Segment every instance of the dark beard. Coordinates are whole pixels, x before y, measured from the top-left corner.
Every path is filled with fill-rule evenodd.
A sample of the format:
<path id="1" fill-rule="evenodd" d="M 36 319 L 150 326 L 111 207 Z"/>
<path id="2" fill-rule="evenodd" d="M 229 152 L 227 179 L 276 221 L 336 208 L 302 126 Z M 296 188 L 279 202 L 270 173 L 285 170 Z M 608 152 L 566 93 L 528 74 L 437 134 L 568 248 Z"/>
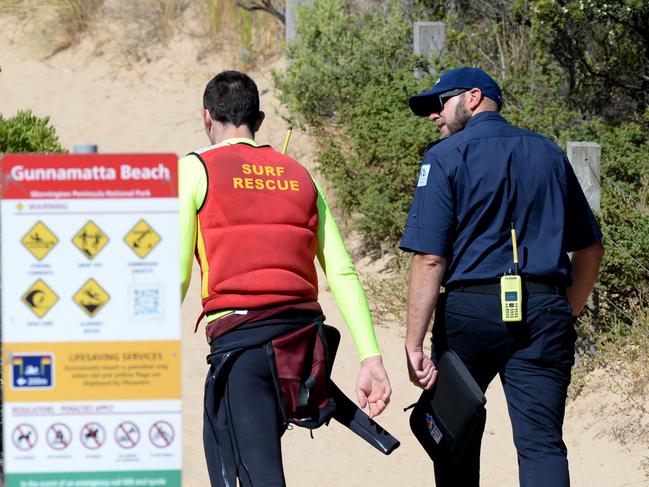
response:
<path id="1" fill-rule="evenodd" d="M 455 115 L 453 123 L 447 123 L 446 125 L 449 132 L 449 136 L 454 134 L 464 129 L 465 126 L 471 117 L 471 113 L 466 106 L 464 99 L 461 99 L 456 106 L 454 115 Z"/>

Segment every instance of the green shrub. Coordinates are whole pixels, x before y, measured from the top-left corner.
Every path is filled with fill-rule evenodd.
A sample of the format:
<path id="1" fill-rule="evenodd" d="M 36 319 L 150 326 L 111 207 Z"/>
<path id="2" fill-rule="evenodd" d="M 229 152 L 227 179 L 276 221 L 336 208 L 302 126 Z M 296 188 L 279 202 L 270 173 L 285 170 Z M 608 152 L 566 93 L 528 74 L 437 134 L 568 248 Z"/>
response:
<path id="1" fill-rule="evenodd" d="M 318 168 L 332 184 L 343 213 L 350 216 L 363 237 L 367 250 L 394 249 L 401 234 L 412 196 L 421 156 L 428 142 L 438 137 L 434 125 L 411 114 L 407 104 L 408 97 L 431 86 L 435 79 L 429 75 L 413 76 L 414 71 L 425 72 L 429 66 L 412 53 L 412 20 L 425 14 L 423 7 L 404 7 L 403 3 L 390 2 L 369 12 L 352 10 L 341 0 L 319 0 L 311 7 L 298 10 L 298 29 L 300 40 L 288 46 L 287 55 L 292 62 L 285 71 L 275 74 L 275 82 L 294 121 L 321 139 L 322 145 L 317 157 Z M 541 132 L 559 142 L 564 131 L 584 122 L 580 112 L 567 110 L 565 100 L 558 95 L 563 78 L 559 65 L 552 63 L 549 54 L 535 49 L 529 42 L 529 28 L 525 25 L 530 14 L 521 7 L 511 12 L 500 22 L 482 18 L 479 25 L 467 26 L 465 17 L 458 17 L 451 8 L 447 16 L 447 39 L 446 56 L 435 63 L 437 72 L 461 65 L 477 65 L 491 72 L 500 81 L 507 101 L 503 113 L 512 123 Z M 428 5 L 437 12 L 437 5 Z"/>
<path id="2" fill-rule="evenodd" d="M 412 54 L 412 19 L 427 18 L 416 2 L 383 3 L 369 12 L 351 9 L 343 0 L 315 0 L 313 7 L 298 10 L 299 40 L 287 47 L 290 64 L 283 72 L 275 73 L 275 82 L 293 119 L 322 141 L 317 156 L 319 169 L 334 188 L 339 205 L 361 233 L 367 250 L 396 249 L 412 197 L 422 151 L 429 141 L 438 137 L 435 127 L 423 119 L 413 116 L 407 106 L 407 97 L 433 85 L 432 76 L 414 77 L 413 71 L 426 69 L 423 61 Z M 511 123 L 544 134 L 564 148 L 569 140 L 588 140 L 602 144 L 603 195 L 599 217 L 607 249 L 600 283 L 604 309 L 629 309 L 643 293 L 649 292 L 649 200 L 649 113 L 643 117 L 630 110 L 626 122 L 611 124 L 608 112 L 589 114 L 579 109 L 582 93 L 570 85 L 572 78 L 547 45 L 552 32 L 542 32 L 538 6 L 547 1 L 489 3 L 489 10 L 479 9 L 485 4 L 476 0 L 450 1 L 447 8 L 440 8 L 442 2 L 426 0 L 426 7 L 438 17 L 443 14 L 448 29 L 445 56 L 434 64 L 438 72 L 461 65 L 479 66 L 491 73 L 502 86 L 506 102 L 502 113 Z M 605 65 L 598 65 L 599 72 L 610 72 Z M 599 105 L 587 105 L 593 111 Z"/>
<path id="3" fill-rule="evenodd" d="M 649 291 L 649 205 L 649 137 L 647 128 L 635 123 L 621 125 L 601 134 L 597 141 L 602 145 L 603 156 L 602 161 L 602 208 L 600 220 L 607 250 L 600 279 L 600 285 L 609 298 L 624 306 L 637 303 L 641 296 Z"/>
<path id="4" fill-rule="evenodd" d="M 410 114 L 407 104 L 409 95 L 433 84 L 430 75 L 418 80 L 413 77 L 414 69 L 424 69 L 424 64 L 412 52 L 412 12 L 407 12 L 400 3 L 390 2 L 367 12 L 348 10 L 342 0 L 315 1 L 313 7 L 298 9 L 298 33 L 301 40 L 288 46 L 288 57 L 292 62 L 286 71 L 275 74 L 275 82 L 296 123 L 322 139 L 322 146 L 317 157 L 319 169 L 335 189 L 337 199 L 346 214 L 353 217 L 364 237 L 369 250 L 378 250 L 383 244 L 392 245 L 400 235 L 412 193 L 422 151 L 430 137 L 430 129 Z"/>
<path id="5" fill-rule="evenodd" d="M 15 153 L 24 152 L 66 152 L 60 144 L 55 130 L 49 123 L 49 117 L 37 117 L 29 110 L 26 111 L 20 111 L 13 117 L 5 119 L 0 114 L 0 153 L 11 152 Z"/>
<path id="6" fill-rule="evenodd" d="M 531 16 L 532 34 L 540 49 L 548 51 L 563 69 L 566 79 L 565 85 L 572 96 L 566 100 L 569 105 L 616 122 L 632 120 L 634 116 L 640 116 L 649 106 L 649 47 L 647 43 L 649 36 L 649 3 L 645 0 L 532 0 L 531 5 Z"/>

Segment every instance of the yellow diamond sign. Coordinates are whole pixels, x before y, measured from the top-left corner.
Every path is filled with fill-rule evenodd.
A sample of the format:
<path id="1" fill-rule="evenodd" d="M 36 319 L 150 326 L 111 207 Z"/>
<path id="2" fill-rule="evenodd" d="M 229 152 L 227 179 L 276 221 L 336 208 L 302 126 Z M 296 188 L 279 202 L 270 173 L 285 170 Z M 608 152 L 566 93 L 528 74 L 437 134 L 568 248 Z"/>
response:
<path id="1" fill-rule="evenodd" d="M 103 306 L 110 300 L 110 296 L 106 292 L 98 283 L 91 278 L 86 281 L 86 282 L 73 297 L 73 299 L 84 311 L 89 317 L 94 317 Z"/>
<path id="2" fill-rule="evenodd" d="M 54 305 L 59 299 L 57 295 L 47 286 L 45 282 L 40 279 L 38 279 L 23 295 L 21 299 L 38 318 L 42 318 Z"/>
<path id="3" fill-rule="evenodd" d="M 39 221 L 28 231 L 22 239 L 21 242 L 30 253 L 39 260 L 43 259 L 58 242 L 58 238 L 52 232 L 45 224 Z"/>
<path id="4" fill-rule="evenodd" d="M 146 221 L 141 220 L 125 235 L 124 240 L 126 243 L 138 256 L 142 258 L 146 257 L 153 248 L 160 242 L 161 238 Z"/>
<path id="5" fill-rule="evenodd" d="M 77 233 L 72 240 L 73 244 L 90 260 L 94 258 L 104 247 L 109 241 L 108 237 L 106 235 L 93 221 L 89 220 Z"/>

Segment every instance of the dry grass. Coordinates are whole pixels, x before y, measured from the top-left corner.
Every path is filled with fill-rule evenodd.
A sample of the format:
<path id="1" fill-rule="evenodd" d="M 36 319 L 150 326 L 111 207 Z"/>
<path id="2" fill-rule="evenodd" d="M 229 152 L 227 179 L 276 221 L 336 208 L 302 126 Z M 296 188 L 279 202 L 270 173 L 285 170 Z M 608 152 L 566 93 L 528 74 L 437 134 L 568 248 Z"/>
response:
<path id="1" fill-rule="evenodd" d="M 209 31 L 213 46 L 225 43 L 239 46 L 239 57 L 244 67 L 252 67 L 259 61 L 277 56 L 284 47 L 284 25 L 268 13 L 258 11 L 250 12 L 238 7 L 233 0 L 206 0 L 205 17 L 209 24 Z"/>
<path id="2" fill-rule="evenodd" d="M 634 309 L 626 311 L 634 318 L 634 324 L 629 324 L 610 316 L 601 317 L 605 320 L 605 325 L 595 328 L 582 323 L 580 328 L 586 342 L 590 344 L 591 355 L 582 355 L 579 365 L 574 369 L 571 397 L 593 390 L 591 371 L 598 370 L 606 375 L 605 386 L 616 400 L 607 401 L 601 406 L 605 417 L 610 418 L 608 430 L 606 434 L 621 444 L 629 444 L 634 443 L 649 444 L 649 304 L 646 298 L 639 298 L 639 302 Z M 649 457 L 642 467 L 649 478 Z"/>
<path id="3" fill-rule="evenodd" d="M 409 260 L 405 259 L 393 258 L 382 271 L 363 276 L 362 281 L 367 293 L 371 311 L 375 322 L 380 325 L 384 325 L 397 323 L 401 326 L 405 326 L 406 320 L 406 304 L 408 284 Z"/>
<path id="4" fill-rule="evenodd" d="M 260 61 L 275 57 L 283 50 L 284 25 L 270 14 L 260 11 L 251 12 L 238 7 L 233 0 L 203 0 L 199 3 L 182 0 L 0 0 L 0 13 L 13 15 L 29 27 L 28 41 L 44 56 L 51 56 L 62 50 L 78 45 L 86 32 L 92 37 L 95 44 L 94 54 L 114 53 L 129 64 L 142 61 L 148 62 L 160 57 L 169 41 L 179 32 L 201 40 L 204 53 L 197 53 L 198 60 L 216 47 L 228 50 L 241 69 L 250 69 Z M 183 23 L 183 17 L 191 7 L 191 18 Z"/>
<path id="5" fill-rule="evenodd" d="M 107 23 L 112 35 L 108 44 L 112 43 L 123 56 L 130 62 L 149 62 L 159 56 L 176 31 L 181 18 L 190 5 L 190 0 L 113 0 L 107 1 L 101 13 L 102 20 Z"/>
<path id="6" fill-rule="evenodd" d="M 13 14 L 22 20 L 27 22 L 33 31 L 32 36 L 39 48 L 49 55 L 71 46 L 77 42 L 90 25 L 105 0 L 0 0 L 0 12 Z"/>

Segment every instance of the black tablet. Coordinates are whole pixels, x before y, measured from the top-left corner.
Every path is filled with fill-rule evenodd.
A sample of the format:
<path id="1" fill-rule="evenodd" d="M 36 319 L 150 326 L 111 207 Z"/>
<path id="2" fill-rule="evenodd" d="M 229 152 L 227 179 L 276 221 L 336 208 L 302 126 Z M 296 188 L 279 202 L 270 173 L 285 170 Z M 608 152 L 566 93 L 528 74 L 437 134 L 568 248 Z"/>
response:
<path id="1" fill-rule="evenodd" d="M 486 397 L 457 354 L 452 351 L 446 351 L 440 358 L 437 365 L 438 374 L 435 386 L 431 391 L 424 391 L 416 404 L 410 417 L 411 430 L 433 460 L 442 459 L 455 463 L 459 462 L 473 435 L 478 434 L 486 419 Z"/>

